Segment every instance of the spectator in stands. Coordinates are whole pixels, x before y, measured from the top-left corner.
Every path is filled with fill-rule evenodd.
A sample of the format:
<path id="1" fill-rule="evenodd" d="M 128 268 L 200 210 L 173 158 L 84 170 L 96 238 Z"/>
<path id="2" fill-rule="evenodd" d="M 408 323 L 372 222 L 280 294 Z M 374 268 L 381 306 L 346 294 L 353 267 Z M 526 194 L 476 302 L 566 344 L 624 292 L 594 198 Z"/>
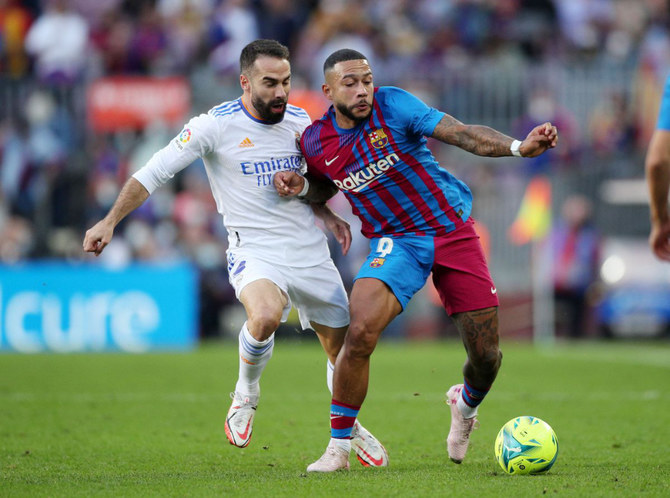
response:
<path id="1" fill-rule="evenodd" d="M 561 219 L 549 235 L 548 247 L 552 254 L 554 291 L 557 329 L 559 335 L 575 338 L 586 335 L 588 324 L 588 292 L 596 277 L 600 254 L 600 238 L 598 232 L 591 223 L 592 205 L 586 197 L 579 195 L 572 195 L 565 200 L 561 209 Z"/>
<path id="2" fill-rule="evenodd" d="M 211 28 L 211 40 L 215 48 L 210 57 L 210 62 L 219 74 L 226 75 L 237 75 L 238 56 L 243 47 L 253 40 L 259 38 L 259 27 L 253 12 L 247 0 L 223 0 L 215 11 Z"/>
<path id="3" fill-rule="evenodd" d="M 65 85 L 70 85 L 79 80 L 83 73 L 85 68 L 89 29 L 85 19 L 70 8 L 67 0 L 51 0 L 48 4 L 47 10 L 37 19 L 28 32 L 26 39 L 26 50 L 35 58 L 36 72 L 41 80 L 54 86 Z"/>
<path id="4" fill-rule="evenodd" d="M 614 91 L 605 94 L 591 113 L 588 125 L 590 148 L 597 156 L 610 157 L 630 151 L 635 139 L 635 130 L 627 104 L 626 98 L 623 93 Z"/>
<path id="5" fill-rule="evenodd" d="M 581 149 L 582 143 L 579 125 L 574 115 L 567 109 L 559 104 L 551 90 L 541 85 L 539 89 L 534 91 L 529 99 L 526 112 L 514 125 L 514 133 L 519 134 L 533 123 L 550 121 L 561 129 L 561 146 L 552 155 L 542 155 L 527 161 L 530 175 L 549 172 L 553 169 L 557 169 L 561 167 L 568 167 L 574 164 L 574 160 Z"/>
<path id="6" fill-rule="evenodd" d="M 154 7 L 145 3 L 140 14 L 139 21 L 135 28 L 129 47 L 129 59 L 131 72 L 159 76 L 165 74 L 170 66 L 170 62 L 167 50 L 168 44 L 168 35 L 162 19 Z"/>
<path id="7" fill-rule="evenodd" d="M 34 243 L 34 238 L 33 227 L 29 220 L 23 217 L 9 214 L 0 208 L 0 263 L 9 265 L 14 264 L 29 258 L 31 255 Z"/>
<path id="8" fill-rule="evenodd" d="M 7 74 L 13 78 L 19 78 L 23 77 L 27 74 L 29 67 L 29 61 L 25 51 L 24 42 L 27 33 L 33 19 L 30 11 L 17 0 L 0 0 L 0 72 Z"/>

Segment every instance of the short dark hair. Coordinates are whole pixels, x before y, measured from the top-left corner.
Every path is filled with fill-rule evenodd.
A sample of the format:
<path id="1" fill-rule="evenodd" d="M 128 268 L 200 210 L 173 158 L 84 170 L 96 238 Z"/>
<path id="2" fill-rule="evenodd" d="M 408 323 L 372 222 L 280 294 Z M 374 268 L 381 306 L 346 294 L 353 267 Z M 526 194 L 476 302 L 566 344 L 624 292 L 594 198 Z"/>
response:
<path id="1" fill-rule="evenodd" d="M 244 73 L 248 72 L 253 66 L 254 63 L 259 56 L 266 56 L 289 60 L 290 53 L 288 48 L 275 40 L 263 39 L 259 39 L 250 43 L 243 48 L 240 57 L 240 71 Z"/>
<path id="2" fill-rule="evenodd" d="M 325 60 L 323 68 L 324 73 L 333 68 L 335 64 L 345 61 L 356 60 L 367 60 L 367 57 L 361 53 L 355 50 L 351 49 L 341 49 L 334 52 Z"/>

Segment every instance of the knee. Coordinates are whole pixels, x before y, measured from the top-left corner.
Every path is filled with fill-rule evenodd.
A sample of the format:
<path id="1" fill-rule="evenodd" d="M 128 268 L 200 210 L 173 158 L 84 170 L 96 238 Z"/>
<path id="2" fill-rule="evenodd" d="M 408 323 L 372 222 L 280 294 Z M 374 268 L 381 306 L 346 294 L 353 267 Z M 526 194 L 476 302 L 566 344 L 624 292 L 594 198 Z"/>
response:
<path id="1" fill-rule="evenodd" d="M 281 319 L 281 314 L 269 308 L 264 308 L 255 311 L 252 315 L 248 317 L 247 323 L 247 327 L 251 335 L 257 340 L 262 341 L 267 339 L 278 329 Z"/>
<path id="2" fill-rule="evenodd" d="M 375 349 L 378 337 L 378 334 L 364 323 L 356 323 L 352 322 L 349 328 L 345 341 L 345 348 L 346 354 L 353 357 L 366 358 L 370 356 Z"/>

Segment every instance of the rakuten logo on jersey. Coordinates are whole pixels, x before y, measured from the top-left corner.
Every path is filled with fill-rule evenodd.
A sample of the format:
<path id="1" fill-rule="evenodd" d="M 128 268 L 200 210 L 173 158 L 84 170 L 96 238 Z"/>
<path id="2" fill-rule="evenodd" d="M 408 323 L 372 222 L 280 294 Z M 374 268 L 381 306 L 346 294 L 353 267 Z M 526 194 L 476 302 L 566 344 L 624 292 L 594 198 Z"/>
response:
<path id="1" fill-rule="evenodd" d="M 349 174 L 344 180 L 333 180 L 337 187 L 342 190 L 358 192 L 384 174 L 390 167 L 399 162 L 399 158 L 397 154 L 393 153 L 388 155 L 381 159 L 356 172 Z"/>

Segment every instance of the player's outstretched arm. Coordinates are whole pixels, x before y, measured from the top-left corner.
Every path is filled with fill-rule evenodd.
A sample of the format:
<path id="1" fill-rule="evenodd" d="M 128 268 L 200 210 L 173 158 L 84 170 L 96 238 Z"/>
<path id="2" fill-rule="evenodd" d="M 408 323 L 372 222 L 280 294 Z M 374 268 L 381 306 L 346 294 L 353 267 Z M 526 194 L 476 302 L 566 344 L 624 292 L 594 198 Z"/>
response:
<path id="1" fill-rule="evenodd" d="M 321 219 L 327 229 L 333 233 L 336 239 L 341 246 L 343 255 L 347 254 L 351 244 L 352 238 L 350 224 L 335 213 L 324 203 L 309 203 L 315 215 Z"/>
<path id="2" fill-rule="evenodd" d="M 307 173 L 304 177 L 294 171 L 278 171 L 273 178 L 274 185 L 276 190 L 281 197 L 290 197 L 299 196 L 305 199 L 311 203 L 324 203 L 332 197 L 338 192 L 337 186 L 331 182 L 324 180 L 315 178 Z"/>
<path id="3" fill-rule="evenodd" d="M 515 139 L 486 126 L 480 125 L 466 125 L 449 115 L 445 115 L 440 121 L 433 132 L 432 137 L 451 145 L 454 145 L 474 154 L 482 156 L 499 157 L 513 155 L 511 147 Z M 558 133 L 556 127 L 548 122 L 534 128 L 520 144 L 518 149 L 521 156 L 526 157 L 535 157 L 558 144 Z"/>
<path id="4" fill-rule="evenodd" d="M 99 256 L 112 239 L 114 230 L 116 226 L 122 219 L 139 206 L 149 197 L 149 193 L 145 187 L 135 178 L 131 177 L 126 182 L 109 212 L 105 217 L 87 231 L 83 243 L 83 250 L 87 252 L 92 252 L 97 256 Z"/>
<path id="5" fill-rule="evenodd" d="M 662 130 L 657 130 L 652 137 L 646 157 L 645 168 L 650 197 L 650 210 L 651 230 L 649 238 L 650 247 L 656 256 L 661 260 L 670 261 L 670 212 L 668 208 L 668 201 L 670 186 L 670 131 Z"/>

